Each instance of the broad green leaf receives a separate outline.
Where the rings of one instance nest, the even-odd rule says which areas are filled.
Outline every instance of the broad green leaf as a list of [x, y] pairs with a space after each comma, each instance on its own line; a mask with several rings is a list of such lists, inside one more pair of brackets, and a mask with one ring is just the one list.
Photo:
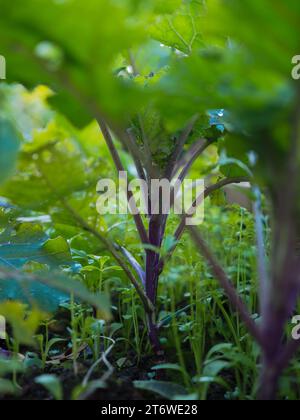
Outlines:
[[[83, 218], [93, 223], [97, 221], [96, 200], [97, 202], [96, 185], [101, 176], [108, 177], [114, 173], [104, 141], [97, 124], [93, 123], [81, 131], [76, 129], [60, 115], [50, 111], [43, 98], [47, 97], [49, 93], [44, 87], [37, 88], [33, 91], [21, 90], [14, 87], [6, 88], [3, 93], [5, 98], [4, 104], [8, 114], [14, 114], [18, 120], [18, 128], [23, 134], [22, 150], [18, 163], [17, 173], [1, 189], [1, 194], [13, 203], [26, 210], [42, 212], [57, 229], [56, 233], [70, 239], [81, 232], [77, 222], [65, 207], [65, 201]], [[27, 110], [23, 113], [19, 113], [19, 108]], [[90, 244], [94, 246], [95, 241], [91, 239]], [[121, 158], [126, 162], [127, 156]], [[91, 248], [92, 253], [95, 248]]]
[[72, 279], [66, 275], [56, 272], [45, 272], [30, 274], [14, 270], [6, 270], [0, 268], [0, 301], [4, 302], [8, 300], [18, 300], [27, 304], [36, 306], [42, 310], [49, 312], [54, 312], [58, 307], [62, 303], [69, 299], [72, 294], [78, 299], [85, 303], [90, 304], [98, 310], [99, 316], [104, 319], [110, 319], [110, 303], [108, 297], [99, 293], [91, 293], [80, 281]]
[[154, 23], [149, 30], [152, 37], [158, 40], [163, 44], [170, 47], [175, 48], [183, 53], [190, 54], [193, 50], [203, 46], [202, 31], [204, 12], [204, 0], [188, 0], [180, 2], [173, 2], [173, 8], [165, 9], [161, 8], [156, 10], [162, 14], [156, 18]]
[[[51, 86], [58, 94], [52, 100], [76, 125], [85, 125], [98, 113], [99, 107], [114, 117], [122, 118], [127, 110], [135, 109], [143, 96], [140, 90], [113, 75], [114, 63], [120, 53], [125, 52], [145, 38], [145, 32], [138, 20], [132, 20], [124, 3], [107, 0], [91, 0], [87, 2], [80, 0], [57, 2], [50, 0], [44, 0], [42, 9], [39, 0], [28, 0], [25, 5], [24, 1], [16, 0], [13, 7], [5, 1], [1, 0], [0, 48], [10, 65], [9, 79], [18, 80], [27, 85], [34, 85], [39, 81]], [[12, 44], [19, 45], [18, 52], [12, 48]], [[120, 98], [116, 101], [110, 99], [116, 96]]]
[[9, 267], [21, 267], [28, 262], [34, 261], [43, 264], [49, 265], [50, 267], [64, 265], [72, 265], [73, 264], [68, 243], [64, 238], [60, 237], [54, 239], [50, 239], [43, 237], [43, 239], [33, 241], [29, 233], [28, 237], [22, 237], [23, 241], [21, 242], [18, 241], [18, 236], [11, 238], [11, 242], [7, 244], [0, 244], [0, 264]]
[[4, 280], [1, 275], [0, 284], [0, 302], [8, 300], [16, 300], [28, 304], [32, 304], [45, 311], [53, 314], [58, 309], [59, 305], [69, 300], [69, 295], [60, 291], [59, 289], [52, 288], [38, 281], [15, 280], [13, 276], [6, 275]]

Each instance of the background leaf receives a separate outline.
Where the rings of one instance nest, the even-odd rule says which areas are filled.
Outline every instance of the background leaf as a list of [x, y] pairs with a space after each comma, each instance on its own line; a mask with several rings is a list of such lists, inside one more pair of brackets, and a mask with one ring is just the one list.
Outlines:
[[5, 119], [0, 116], [0, 184], [3, 183], [12, 172], [16, 164], [20, 143], [19, 137], [16, 132], [13, 126], [9, 121]]

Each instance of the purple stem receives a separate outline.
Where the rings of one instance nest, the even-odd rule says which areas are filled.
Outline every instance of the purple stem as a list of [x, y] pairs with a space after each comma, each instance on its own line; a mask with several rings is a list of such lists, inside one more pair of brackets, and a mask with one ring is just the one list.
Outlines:
[[[120, 172], [124, 172], [125, 170], [122, 163], [119, 155], [117, 150], [115, 146], [110, 132], [106, 123], [102, 118], [98, 118], [98, 122], [112, 157], [116, 168]], [[139, 235], [143, 244], [148, 244], [149, 242], [146, 230], [141, 217], [140, 213], [133, 212], [133, 216]], [[134, 202], [134, 197], [132, 192], [129, 189], [127, 192], [128, 199], [131, 203]]]
[[[156, 306], [158, 283], [160, 274], [159, 268], [160, 254], [152, 250], [146, 250], [146, 295], [154, 307]], [[163, 240], [166, 223], [166, 217], [163, 215], [152, 215], [149, 224], [149, 238], [150, 244], [156, 248], [160, 248]], [[158, 328], [156, 320], [156, 313], [147, 314], [147, 318], [149, 333], [149, 338], [155, 352], [158, 356], [162, 356], [163, 352], [159, 341]]]
[[207, 148], [211, 143], [210, 141], [203, 139], [199, 141], [199, 142], [192, 153], [191, 156], [184, 165], [182, 170], [178, 177], [178, 179], [182, 182], [185, 178], [193, 164], [197, 159]]
[[[146, 250], [146, 293], [151, 302], [155, 305], [156, 301], [157, 285], [158, 284], [159, 272], [158, 265], [160, 257], [158, 253], [152, 250]], [[160, 248], [162, 241], [162, 216], [159, 215], [155, 215], [151, 217], [149, 224], [149, 241], [151, 245], [157, 248]]]
[[171, 180], [177, 162], [184, 148], [184, 146], [189, 137], [198, 118], [196, 114], [190, 121], [182, 133], [177, 142], [175, 148], [171, 157], [165, 173], [165, 178]]
[[[297, 241], [298, 211], [299, 147], [300, 125], [300, 88], [297, 84], [294, 109], [291, 117], [291, 131], [290, 148], [286, 161], [282, 168], [277, 168], [275, 174], [280, 180], [273, 191], [274, 230], [272, 268], [272, 288], [267, 299], [267, 306], [263, 320], [263, 335], [264, 341], [262, 346], [264, 354], [263, 363], [263, 369], [260, 387], [260, 399], [275, 399], [279, 377], [282, 371], [289, 362], [294, 348], [290, 343], [285, 347], [281, 345], [286, 323], [292, 314], [296, 306], [300, 285], [300, 262], [296, 252]], [[282, 169], [281, 178], [280, 173], [278, 169]]]
[[146, 275], [144, 271], [140, 265], [134, 257], [126, 248], [122, 247], [120, 248], [123, 254], [124, 255], [131, 266], [135, 271], [138, 275], [144, 287], [145, 287], [146, 283]]

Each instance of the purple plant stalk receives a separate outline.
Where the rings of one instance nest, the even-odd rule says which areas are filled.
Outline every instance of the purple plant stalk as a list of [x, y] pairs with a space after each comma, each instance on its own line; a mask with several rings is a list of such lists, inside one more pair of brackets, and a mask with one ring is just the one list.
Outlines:
[[[296, 240], [295, 219], [288, 219], [284, 218], [281, 225], [277, 229], [282, 241], [274, 241], [274, 254], [277, 260], [273, 265], [273, 269], [269, 280], [268, 287], [261, 287], [260, 292], [262, 320], [260, 326], [254, 322], [247, 308], [241, 299], [220, 263], [209, 248], [198, 229], [194, 227], [187, 227], [193, 239], [199, 250], [211, 267], [214, 274], [225, 291], [230, 302], [240, 315], [249, 332], [259, 345], [262, 352], [262, 367], [258, 397], [262, 400], [275, 400], [278, 386], [278, 382], [283, 371], [288, 365], [298, 348], [300, 343], [295, 341], [284, 342], [285, 325], [292, 315], [300, 292], [300, 261], [295, 252]], [[283, 242], [283, 234], [286, 238], [287, 231], [289, 231], [288, 240], [283, 252], [282, 248]], [[266, 273], [264, 268], [259, 274]], [[261, 260], [258, 267], [263, 267]], [[258, 252], [260, 259], [263, 255]]]
[[263, 367], [261, 377], [259, 397], [264, 400], [275, 399], [279, 380], [283, 371], [288, 365], [300, 344], [291, 342], [284, 344], [284, 338], [285, 326], [295, 310], [300, 290], [300, 258], [296, 251], [299, 231], [299, 188], [300, 164], [299, 160], [300, 146], [300, 89], [298, 85], [295, 90], [295, 103], [291, 118], [291, 127], [290, 146], [287, 158], [284, 163], [282, 173], [271, 195], [273, 207], [273, 247], [271, 257], [270, 281], [261, 298], [265, 306], [262, 317], [263, 357]]
[[[159, 269], [160, 253], [151, 249], [146, 251], [146, 294], [154, 307], [156, 307], [157, 293], [160, 271]], [[157, 249], [161, 248], [164, 236], [165, 225], [164, 220], [166, 219], [164, 215], [151, 215], [149, 225], [149, 239], [150, 245]], [[159, 340], [156, 314], [153, 314], [154, 318], [148, 317], [147, 321], [148, 323], [149, 335], [150, 341], [154, 349], [155, 353], [159, 356], [163, 354]]]
[[[163, 268], [160, 265], [160, 250], [163, 242], [168, 215], [163, 213], [161, 208], [162, 198], [160, 193], [157, 201], [159, 201], [158, 206], [161, 212], [160, 214], [153, 214], [153, 210], [157, 205], [157, 203], [151, 203], [151, 209], [149, 217], [149, 230], [148, 235], [149, 243], [152, 249], [146, 250], [146, 295], [156, 309], [156, 305], [157, 293], [159, 278]], [[168, 164], [165, 170], [164, 178], [171, 181], [176, 167], [183, 151], [186, 142], [199, 116], [193, 116], [177, 140], [177, 142]], [[157, 327], [156, 313], [153, 314], [147, 314], [147, 319], [149, 334], [149, 338], [155, 353], [159, 356], [164, 355], [159, 340], [158, 325]], [[194, 161], [196, 156], [192, 155], [189, 161], [190, 166]]]
[[[137, 274], [143, 287], [143, 291], [144, 295], [142, 301], [146, 315], [150, 342], [156, 354], [161, 355], [162, 352], [158, 336], [158, 331], [157, 327], [155, 310], [157, 290], [159, 275], [158, 263], [160, 258], [159, 253], [150, 249], [146, 249], [146, 264], [145, 272], [134, 258], [126, 249], [122, 247], [121, 251], [130, 265]], [[156, 249], [160, 249], [163, 239], [164, 232], [161, 215], [149, 215], [149, 228], [147, 232], [140, 214], [139, 213], [134, 216], [137, 231], [141, 241], [144, 246], [150, 245]], [[138, 172], [143, 179], [146, 179], [143, 168], [143, 161], [137, 149], [134, 144], [131, 134], [128, 136], [128, 129], [126, 133], [118, 132], [119, 136], [122, 140], [123, 144], [128, 150], [132, 156]], [[116, 168], [118, 172], [125, 171], [117, 150], [114, 144], [110, 131], [106, 123], [103, 119], [98, 117], [99, 124], [114, 162]], [[128, 201], [134, 202], [132, 193], [128, 193]], [[149, 300], [153, 309], [149, 310], [149, 305], [145, 305]]]
[[[160, 358], [163, 354], [159, 339], [159, 330], [157, 322], [157, 292], [160, 276], [164, 268], [167, 259], [171, 257], [172, 253], [175, 251], [176, 245], [171, 249], [167, 258], [161, 258], [161, 249], [165, 234], [165, 231], [168, 218], [168, 214], [153, 214], [152, 205], [155, 209], [155, 203], [151, 203], [149, 198], [149, 205], [150, 213], [148, 216], [149, 224], [147, 232], [140, 214], [135, 214], [134, 218], [138, 234], [142, 243], [145, 247], [145, 271], [139, 264], [131, 254], [123, 247], [119, 248], [130, 266], [136, 272], [141, 286], [137, 290], [144, 306], [145, 311], [150, 342], [156, 355]], [[118, 130], [118, 135], [121, 140], [123, 145], [129, 152], [132, 156], [138, 172], [142, 179], [148, 179], [148, 184], [150, 184], [154, 172], [153, 168], [149, 168], [149, 162], [145, 164], [143, 157], [135, 144], [133, 135], [128, 129], [125, 133]], [[177, 141], [177, 144], [170, 159], [163, 177], [169, 180], [171, 180], [175, 173], [180, 169], [184, 146], [193, 128], [197, 117], [193, 117], [186, 127]], [[213, 142], [201, 139], [191, 151], [187, 153], [187, 158], [184, 162], [179, 178], [182, 183], [190, 168], [195, 161], [206, 149]], [[99, 124], [115, 164], [117, 171], [125, 171], [123, 166], [108, 127], [104, 121], [98, 116]], [[247, 181], [249, 179], [243, 178], [228, 178], [206, 188], [204, 195], [196, 199], [193, 207], [207, 197], [213, 192], [229, 184]], [[180, 239], [186, 227], [183, 219], [174, 233], [174, 237], [176, 241]], [[130, 277], [132, 283], [137, 289], [137, 283]], [[128, 194], [128, 199], [132, 201], [132, 194]]]
[[296, 250], [300, 232], [299, 215], [299, 189], [300, 167], [299, 157], [300, 151], [300, 88], [298, 87], [291, 128], [291, 139], [289, 152], [281, 174], [278, 168], [274, 168], [274, 184], [269, 189], [273, 211], [273, 235], [270, 268], [268, 269], [264, 248], [263, 229], [261, 221], [260, 206], [258, 202], [255, 203], [254, 208], [256, 223], [258, 258], [258, 269], [260, 280], [261, 325], [255, 323], [220, 263], [209, 248], [198, 229], [192, 227], [188, 227], [193, 240], [211, 267], [214, 274], [227, 294], [229, 301], [238, 312], [249, 332], [260, 346], [262, 354], [262, 368], [259, 387], [258, 398], [262, 400], [272, 400], [276, 398], [279, 380], [284, 370], [289, 364], [300, 345], [300, 341], [285, 340], [285, 327], [294, 312], [300, 292], [300, 257]]
[[[249, 331], [262, 348], [264, 368], [262, 372], [261, 389], [269, 392], [260, 392], [260, 398], [265, 399], [271, 399], [275, 392], [279, 376], [289, 360], [289, 354], [290, 350], [281, 344], [285, 323], [295, 304], [295, 284], [291, 267], [295, 267], [289, 259], [290, 278], [284, 288], [284, 292], [280, 294], [285, 304], [276, 310], [268, 292], [264, 257], [262, 246], [262, 235], [258, 227], [259, 270], [262, 280], [260, 295], [265, 328], [260, 328], [256, 325], [248, 311], [226, 274], [205, 243], [197, 229], [193, 227], [188, 227], [192, 237], [213, 269], [215, 275], [227, 294], [232, 305], [236, 308]], [[176, 245], [171, 249], [167, 258], [161, 258], [160, 252], [165, 234], [168, 215], [160, 214], [152, 214], [155, 203], [149, 202], [150, 209], [148, 230], [147, 231], [140, 214], [135, 214], [134, 219], [140, 239], [145, 248], [145, 271], [125, 248], [120, 248], [128, 263], [135, 271], [142, 287], [138, 287], [138, 292], [144, 306], [147, 322], [149, 340], [155, 353], [159, 358], [163, 357], [163, 352], [159, 338], [159, 331], [157, 321], [157, 291], [160, 277], [167, 259], [170, 258], [175, 249]], [[194, 117], [187, 126], [178, 140], [163, 177], [171, 180], [175, 172], [179, 169], [184, 146], [192, 130], [197, 117]], [[153, 175], [150, 167], [151, 176], [149, 174], [149, 161], [146, 166], [138, 149], [134, 149], [134, 138], [125, 133], [119, 131], [118, 134], [123, 144], [131, 154], [139, 174], [150, 183]], [[117, 171], [125, 171], [113, 141], [109, 129], [102, 119], [101, 128], [114, 161]], [[207, 187], [203, 195], [196, 199], [193, 205], [198, 204], [213, 192], [229, 184], [247, 181], [247, 178], [226, 178], [213, 185]], [[183, 181], [194, 161], [206, 148], [210, 143], [203, 139], [191, 154], [185, 163], [180, 174], [180, 180]], [[174, 238], [178, 242], [186, 228], [185, 216], [183, 216], [180, 224], [174, 233]], [[128, 193], [128, 199], [132, 201], [132, 194]], [[269, 309], [265, 303], [269, 297]], [[281, 278], [286, 278], [286, 271]], [[286, 213], [283, 218], [286, 222]], [[137, 287], [136, 281], [132, 284]], [[284, 207], [285, 213], [288, 208]]]
[[[298, 343], [294, 346], [284, 343], [284, 334], [286, 324], [292, 316], [299, 296], [300, 276], [300, 261], [295, 254], [296, 242], [291, 236], [286, 244], [284, 244], [283, 235], [286, 235], [289, 222], [285, 219], [279, 229], [281, 240], [274, 245], [274, 254], [272, 260], [271, 283], [271, 287], [268, 294], [264, 300], [266, 306], [263, 310], [262, 323], [262, 335], [263, 341], [262, 350], [263, 354], [262, 359], [263, 363], [263, 367], [261, 375], [259, 397], [264, 400], [275, 399], [279, 379], [283, 371], [288, 365], [294, 354], [289, 349], [296, 351]], [[296, 239], [294, 232], [292, 236]], [[282, 257], [281, 261], [278, 259]]]

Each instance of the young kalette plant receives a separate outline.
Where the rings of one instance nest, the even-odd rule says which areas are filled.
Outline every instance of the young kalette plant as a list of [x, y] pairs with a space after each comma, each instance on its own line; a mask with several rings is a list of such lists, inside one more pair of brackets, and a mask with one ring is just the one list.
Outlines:
[[[214, 120], [208, 114], [207, 119], [211, 121], [211, 126], [207, 133], [207, 138], [201, 138], [195, 139], [190, 147], [186, 146], [190, 138], [194, 138], [199, 130], [199, 116], [193, 116], [184, 129], [172, 136], [163, 131], [161, 117], [152, 111], [151, 117], [155, 116], [156, 123], [161, 127], [156, 132], [161, 136], [160, 141], [164, 143], [166, 152], [154, 153], [155, 148], [152, 142], [158, 138], [151, 139], [151, 135], [157, 127], [150, 126], [145, 113], [134, 120], [133, 124], [125, 131], [118, 131], [118, 135], [127, 151], [131, 154], [138, 174], [147, 183], [149, 193], [151, 189], [151, 185], [155, 180], [172, 182], [177, 181], [183, 183], [196, 159], [201, 156], [210, 145], [218, 140], [223, 134], [223, 126], [219, 131], [214, 129]], [[162, 247], [166, 234], [166, 230], [169, 212], [160, 205], [160, 211], [157, 211], [158, 202], [152, 203], [150, 193], [147, 220], [143, 220], [141, 214], [135, 211], [133, 216], [141, 243], [145, 250], [144, 266], [140, 265], [127, 249], [121, 248], [123, 255], [135, 274], [130, 273], [129, 277], [141, 297], [146, 314], [150, 341], [157, 354], [162, 354], [158, 331], [156, 302], [159, 279], [163, 271], [166, 262], [172, 254], [185, 229], [186, 221], [182, 219], [174, 233], [174, 243], [166, 256], [162, 252]], [[99, 123], [115, 164], [116, 170], [120, 173], [125, 171], [111, 133], [106, 123], [100, 118]], [[195, 200], [193, 207], [211, 194], [227, 185], [234, 184], [246, 181], [246, 177], [229, 177], [207, 187]], [[128, 190], [128, 200], [131, 204], [131, 209], [137, 209], [132, 192]], [[138, 282], [133, 278], [136, 274], [140, 278]], [[174, 192], [170, 202], [174, 204]], [[160, 196], [157, 200], [161, 201], [165, 198]], [[193, 208], [184, 210], [190, 212]]]

